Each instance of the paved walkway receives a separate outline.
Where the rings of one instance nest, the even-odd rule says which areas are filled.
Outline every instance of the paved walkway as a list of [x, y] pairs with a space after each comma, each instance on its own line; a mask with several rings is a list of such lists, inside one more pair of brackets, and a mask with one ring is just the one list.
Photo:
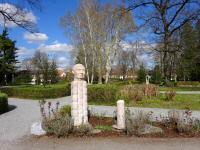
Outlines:
[[6, 145], [5, 143], [1, 144], [1, 145], [0, 149], [5, 150], [199, 150], [200, 144], [199, 139], [189, 138], [191, 139], [183, 138], [178, 138], [164, 139], [156, 138], [158, 139], [146, 138], [127, 137], [113, 138], [81, 138], [57, 139], [51, 138], [47, 138], [43, 137], [45, 138], [40, 138], [22, 141], [20, 144], [12, 144]]
[[[37, 121], [41, 120], [39, 109], [39, 105], [38, 101], [13, 98], [9, 98], [9, 104], [17, 106], [17, 108], [7, 113], [0, 115], [0, 145], [8, 146], [14, 145], [18, 143], [21, 143], [23, 138], [26, 137], [25, 139], [30, 136], [30, 128], [31, 124]], [[112, 117], [115, 114], [113, 113], [116, 109], [116, 107], [108, 106], [89, 106], [91, 112], [97, 115], [106, 116]], [[145, 112], [153, 111], [154, 119], [155, 117], [159, 118], [161, 114], [162, 116], [167, 115], [167, 114], [169, 110], [168, 109], [146, 108], [135, 108], [131, 107], [130, 109], [131, 111], [140, 110], [147, 111]], [[72, 103], [71, 102], [71, 97], [64, 97], [59, 99], [49, 100], [54, 104], [58, 101], [63, 105]], [[200, 112], [194, 110], [193, 115], [193, 116], [200, 119]], [[100, 145], [104, 143], [106, 141], [104, 141], [97, 143]], [[136, 148], [137, 147], [137, 143], [132, 143], [134, 144]], [[95, 146], [94, 142], [96, 141], [92, 141]], [[111, 140], [109, 143], [112, 144]], [[22, 149], [26, 149], [28, 148], [24, 148]], [[129, 143], [126, 144], [130, 145]], [[190, 149], [189, 146], [188, 149]]]

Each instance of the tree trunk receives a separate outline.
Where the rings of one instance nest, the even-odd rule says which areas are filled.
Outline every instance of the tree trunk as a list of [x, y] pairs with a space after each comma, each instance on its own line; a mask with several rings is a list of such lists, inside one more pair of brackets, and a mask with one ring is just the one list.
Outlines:
[[111, 70], [110, 57], [109, 55], [108, 58], [108, 59], [106, 63], [106, 70], [105, 81], [106, 85], [108, 82]]
[[101, 64], [99, 64], [98, 67], [98, 84], [102, 84], [102, 75]]

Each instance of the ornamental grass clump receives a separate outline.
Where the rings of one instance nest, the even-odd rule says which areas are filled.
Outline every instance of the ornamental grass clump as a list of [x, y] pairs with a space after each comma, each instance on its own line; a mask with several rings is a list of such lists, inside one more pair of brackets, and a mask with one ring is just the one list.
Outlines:
[[175, 100], [176, 92], [176, 91], [172, 89], [170, 90], [165, 92], [165, 100], [168, 101], [174, 101]]

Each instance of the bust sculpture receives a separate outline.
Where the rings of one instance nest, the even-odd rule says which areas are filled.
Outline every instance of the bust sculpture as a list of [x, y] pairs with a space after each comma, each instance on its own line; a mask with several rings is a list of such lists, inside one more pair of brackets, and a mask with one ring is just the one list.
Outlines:
[[85, 75], [85, 67], [81, 64], [77, 64], [73, 67], [72, 72], [74, 75], [74, 81], [79, 81], [83, 79], [84, 79]]
[[81, 64], [77, 64], [73, 67], [72, 71], [74, 75], [74, 81], [72, 81], [71, 86], [72, 105], [72, 116], [74, 124], [74, 126], [79, 126], [83, 124], [87, 124], [88, 122], [87, 97], [87, 83], [88, 82], [84, 81], [85, 73], [85, 67]]

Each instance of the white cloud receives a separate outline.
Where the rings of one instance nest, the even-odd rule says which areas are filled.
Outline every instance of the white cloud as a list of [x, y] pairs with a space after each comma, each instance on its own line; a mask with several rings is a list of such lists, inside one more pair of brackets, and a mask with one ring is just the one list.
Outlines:
[[157, 43], [150, 44], [143, 40], [139, 41], [138, 41], [134, 43], [129, 43], [124, 41], [120, 43], [121, 47], [126, 51], [138, 50], [136, 52], [138, 63], [139, 64], [143, 63], [148, 68], [152, 68], [150, 67], [154, 66], [154, 60], [152, 52], [153, 52], [153, 48], [155, 48], [156, 44]]
[[142, 41], [138, 41], [136, 42], [130, 43], [123, 41], [120, 43], [121, 47], [125, 50], [128, 51], [134, 49], [138, 49], [140, 51], [152, 51], [153, 49], [154, 47], [155, 49], [156, 44], [155, 43], [151, 44], [150, 44], [145, 41], [141, 40]]
[[39, 50], [46, 52], [46, 53], [53, 52], [57, 53], [58, 52], [65, 52], [63, 53], [68, 52], [73, 50], [73, 46], [65, 43], [55, 43], [57, 44], [44, 45], [44, 44], [39, 46], [38, 49]]
[[63, 68], [71, 62], [68, 61], [71, 61], [67, 58], [69, 57], [63, 56], [59, 56], [61, 57], [57, 57], [57, 60], [56, 58], [58, 65], [59, 63], [59, 67]]
[[24, 47], [19, 47], [17, 51], [17, 54], [20, 58], [24, 58], [33, 56], [34, 52], [34, 51], [35, 50]]
[[48, 36], [46, 34], [42, 33], [32, 33], [26, 32], [25, 34], [24, 32], [24, 37], [27, 41], [28, 40], [29, 43], [42, 43], [48, 40]]
[[34, 54], [36, 50], [41, 50], [39, 51], [45, 52], [51, 57], [49, 58], [53, 58], [57, 61], [58, 65], [59, 68], [66, 69], [66, 67], [71, 65], [72, 61], [72, 58], [70, 52], [73, 48], [73, 46], [66, 43], [60, 43], [57, 41], [51, 44], [47, 45], [43, 44], [39, 46], [39, 47], [35, 49], [23, 47], [19, 47], [19, 51], [18, 49], [17, 54], [19, 56], [19, 60], [23, 61], [22, 60], [24, 59], [33, 57]]
[[[20, 9], [13, 5], [8, 3], [0, 3], [0, 11], [6, 12], [7, 13], [14, 17], [17, 23], [22, 24], [24, 21], [29, 22], [36, 24], [37, 23], [37, 19], [32, 12], [28, 11], [25, 9]], [[3, 25], [5, 24], [5, 26], [10, 28], [15, 27], [17, 26], [14, 22], [6, 20], [6, 23], [3, 16], [3, 15], [0, 14], [0, 25], [4, 26]]]

